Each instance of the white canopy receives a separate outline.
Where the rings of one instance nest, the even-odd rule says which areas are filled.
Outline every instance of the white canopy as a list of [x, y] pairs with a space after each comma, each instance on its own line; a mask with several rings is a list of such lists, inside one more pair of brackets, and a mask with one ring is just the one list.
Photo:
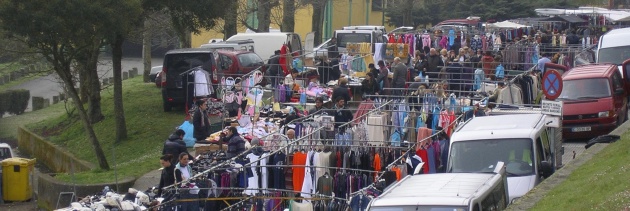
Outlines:
[[630, 21], [630, 12], [621, 10], [611, 10], [603, 8], [593, 7], [580, 7], [577, 9], [557, 9], [545, 8], [535, 9], [536, 13], [539, 15], [545, 16], [564, 15], [582, 14], [587, 15], [592, 15], [592, 14], [605, 16], [609, 21], [617, 22], [622, 21]]
[[504, 22], [499, 22], [491, 24], [489, 24], [485, 27], [496, 28], [514, 28], [512, 29], [521, 28], [525, 28], [530, 26], [515, 23], [508, 21], [502, 21]]

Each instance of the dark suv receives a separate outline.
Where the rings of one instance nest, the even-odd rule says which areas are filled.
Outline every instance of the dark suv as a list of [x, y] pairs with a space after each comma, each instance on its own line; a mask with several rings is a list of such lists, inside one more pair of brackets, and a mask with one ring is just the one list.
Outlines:
[[171, 111], [173, 106], [185, 106], [187, 97], [186, 88], [186, 83], [191, 80], [186, 72], [196, 67], [200, 66], [209, 73], [211, 79], [215, 71], [215, 57], [212, 49], [194, 48], [187, 49], [177, 49], [168, 51], [165, 56], [164, 59], [161, 76], [161, 85], [164, 111]]

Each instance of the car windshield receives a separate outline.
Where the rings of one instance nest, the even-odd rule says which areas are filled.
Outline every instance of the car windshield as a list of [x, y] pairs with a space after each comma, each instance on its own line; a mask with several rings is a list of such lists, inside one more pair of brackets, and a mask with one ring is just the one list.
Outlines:
[[247, 53], [243, 54], [239, 54], [237, 57], [239, 61], [240, 64], [244, 67], [253, 67], [255, 66], [264, 64], [262, 60], [257, 54], [253, 53]]
[[506, 163], [506, 171], [508, 176], [519, 176], [534, 175], [532, 139], [490, 139], [488, 140], [481, 140], [454, 142], [452, 145], [448, 161], [449, 165], [449, 172], [454, 173], [487, 173], [492, 172], [499, 161]]
[[367, 211], [467, 211], [468, 209], [467, 207], [445, 206], [440, 206], [434, 205], [435, 206], [420, 205], [415, 206], [417, 205], [408, 206], [410, 205], [406, 205], [404, 206], [394, 206], [372, 207]]
[[345, 48], [347, 43], [371, 43], [371, 34], [367, 33], [338, 33], [337, 36], [338, 47], [340, 47]]
[[563, 88], [561, 93], [558, 99], [563, 100], [595, 99], [607, 97], [611, 97], [611, 92], [609, 82], [606, 78], [586, 78], [588, 79], [567, 80], [563, 81]]
[[603, 48], [598, 51], [598, 63], [611, 63], [619, 65], [623, 63], [623, 61], [624, 61], [630, 58], [630, 46], [618, 46], [620, 47]]

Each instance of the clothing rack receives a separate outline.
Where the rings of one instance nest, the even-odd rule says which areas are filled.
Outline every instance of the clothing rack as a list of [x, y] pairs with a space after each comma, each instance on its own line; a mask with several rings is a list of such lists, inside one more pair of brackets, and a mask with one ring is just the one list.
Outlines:
[[[246, 155], [250, 153], [254, 148], [250, 148], [250, 149], [230, 159], [216, 165], [202, 172], [196, 174], [187, 179], [180, 182], [177, 182], [172, 185], [167, 186], [163, 188], [165, 190], [169, 188], [173, 188], [173, 187], [177, 190], [179, 185], [187, 183], [199, 177], [206, 175], [206, 174], [215, 170], [220, 166], [228, 165], [235, 162], [238, 158]], [[287, 146], [282, 146], [281, 148], [274, 151], [268, 154], [264, 157], [260, 156], [258, 160], [249, 163], [242, 166], [247, 166], [257, 162], [265, 158], [267, 158], [285, 149], [289, 146], [293, 144], [297, 143], [303, 139], [316, 133], [323, 129], [325, 127], [319, 127], [310, 133], [305, 135], [301, 138], [295, 140], [287, 144]], [[378, 108], [362, 115], [366, 116], [379, 109], [388, 105], [392, 101], [388, 101], [379, 106]], [[342, 126], [346, 126], [353, 122], [351, 121], [342, 125]], [[265, 138], [274, 134], [269, 134], [263, 138]], [[287, 127], [286, 125], [283, 127]]]
[[[371, 188], [374, 188], [375, 183], [376, 183], [381, 180], [382, 176], [383, 176], [385, 171], [382, 171], [378, 176], [374, 181], [376, 181], [374, 183], [355, 192], [348, 194], [351, 196], [357, 195], [362, 193]], [[382, 169], [390, 169], [394, 165], [403, 159], [403, 158], [408, 155], [405, 153], [400, 156], [387, 166]], [[420, 143], [424, 142], [436, 136], [447, 129], [444, 128], [443, 129], [421, 140]], [[456, 120], [452, 122], [449, 126], [454, 126], [454, 124], [457, 124], [459, 120], [463, 118], [464, 115], [459, 115], [456, 119]], [[409, 151], [410, 150], [414, 149], [418, 142], [415, 143], [409, 147]]]

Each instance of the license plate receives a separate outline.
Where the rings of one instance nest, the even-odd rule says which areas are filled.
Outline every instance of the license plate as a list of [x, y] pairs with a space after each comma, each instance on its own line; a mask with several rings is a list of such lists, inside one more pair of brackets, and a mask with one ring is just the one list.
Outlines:
[[573, 129], [572, 127], [572, 132], [582, 132], [591, 131], [591, 127], [574, 127]]

